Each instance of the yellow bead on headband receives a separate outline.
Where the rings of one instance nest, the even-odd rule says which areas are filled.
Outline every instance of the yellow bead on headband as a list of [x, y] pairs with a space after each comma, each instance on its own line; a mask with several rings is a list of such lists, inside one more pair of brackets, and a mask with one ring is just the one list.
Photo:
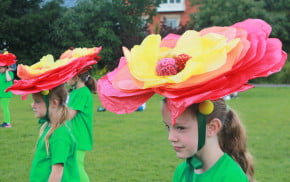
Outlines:
[[202, 102], [198, 105], [198, 109], [201, 114], [208, 115], [212, 113], [214, 109], [214, 105], [212, 101], [208, 100], [206, 100]]
[[40, 94], [44, 95], [48, 95], [49, 94], [49, 90], [44, 90], [40, 92], [42, 93]]
[[204, 146], [206, 137], [206, 115], [208, 115], [212, 113], [214, 109], [214, 105], [212, 101], [210, 100], [206, 100], [202, 102], [198, 105], [197, 119], [198, 123], [198, 150], [199, 150]]

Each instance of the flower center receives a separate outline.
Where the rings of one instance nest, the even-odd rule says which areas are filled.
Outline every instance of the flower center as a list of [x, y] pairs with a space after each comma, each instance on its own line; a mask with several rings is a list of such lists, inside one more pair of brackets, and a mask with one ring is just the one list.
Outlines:
[[191, 57], [186, 54], [180, 54], [176, 56], [173, 57], [175, 58], [164, 58], [158, 61], [156, 69], [156, 72], [158, 76], [166, 76], [175, 75], [181, 71], [185, 68], [186, 63]]

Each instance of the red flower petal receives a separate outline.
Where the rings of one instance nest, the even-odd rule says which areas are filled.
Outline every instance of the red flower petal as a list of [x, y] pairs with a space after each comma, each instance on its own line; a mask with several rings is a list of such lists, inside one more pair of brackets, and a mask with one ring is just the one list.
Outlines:
[[15, 64], [17, 62], [16, 57], [15, 55], [11, 53], [6, 53], [8, 54], [0, 54], [0, 66], [9, 66]]
[[24, 80], [15, 80], [13, 86], [9, 87], [6, 91], [10, 91], [18, 95], [24, 95], [32, 93], [36, 93], [41, 91], [44, 90], [49, 90], [55, 87], [64, 83], [73, 77], [91, 68], [91, 64], [92, 65], [97, 63], [96, 58], [100, 50], [99, 51], [89, 55], [72, 59], [72, 60], [65, 65], [55, 68], [57, 69], [50, 70], [36, 77], [30, 78], [31, 79], [28, 78]]

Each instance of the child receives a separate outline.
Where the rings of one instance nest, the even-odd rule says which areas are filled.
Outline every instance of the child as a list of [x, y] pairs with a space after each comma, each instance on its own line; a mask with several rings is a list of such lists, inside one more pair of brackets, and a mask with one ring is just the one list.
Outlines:
[[[163, 120], [169, 132], [168, 139], [176, 152], [177, 157], [188, 160], [178, 166], [174, 174], [173, 182], [181, 182], [192, 179], [188, 181], [210, 181], [213, 179], [216, 181], [249, 181], [247, 180], [254, 181], [253, 175], [254, 173], [253, 162], [251, 156], [247, 151], [246, 146], [246, 136], [244, 128], [238, 117], [234, 111], [227, 107], [224, 100], [221, 99], [216, 101], [212, 101], [214, 104], [214, 108], [212, 112], [206, 116], [205, 121], [202, 120], [199, 104], [194, 104], [190, 106], [176, 119], [176, 122], [173, 126], [171, 115], [165, 103], [163, 106], [162, 112], [163, 116]], [[211, 101], [207, 101], [200, 104], [207, 104], [211, 105]], [[198, 167], [199, 161], [202, 165]], [[207, 124], [203, 127], [203, 122]], [[199, 135], [203, 133], [203, 137]]]
[[[32, 106], [34, 113], [36, 118], [41, 118], [45, 117], [48, 112], [48, 120], [41, 126], [40, 133], [35, 152], [30, 173], [30, 182], [37, 181], [79, 181], [79, 175], [77, 166], [76, 155], [76, 142], [65, 122], [68, 120], [69, 114], [68, 109], [65, 104], [65, 101], [67, 97], [67, 92], [64, 86], [60, 85], [50, 90], [48, 95], [43, 96], [41, 93], [36, 93], [32, 94], [33, 101]], [[48, 108], [45, 101], [45, 100], [48, 100]]]
[[18, 67], [18, 75], [21, 80], [16, 80], [13, 86], [9, 87], [6, 91], [11, 91], [15, 94], [22, 95], [32, 94], [33, 99], [34, 101], [32, 105], [35, 115], [38, 118], [45, 122], [41, 126], [39, 139], [38, 140], [30, 174], [30, 181], [44, 182], [45, 181], [60, 181], [65, 182], [80, 181], [79, 173], [76, 158], [76, 143], [74, 137], [66, 123], [69, 117], [69, 112], [66, 104], [67, 92], [63, 84], [73, 77], [89, 69], [92, 65], [97, 63], [97, 54], [100, 52], [101, 48], [78, 48], [74, 52], [70, 52], [69, 56], [54, 62], [53, 57], [49, 55], [42, 58], [41, 61], [29, 67], [20, 64]]
[[5, 92], [6, 89], [13, 84], [14, 75], [11, 68], [8, 67], [16, 63], [16, 57], [14, 54], [5, 52], [6, 53], [0, 54], [0, 102], [4, 117], [4, 121], [1, 125], [0, 123], [0, 127], [6, 128], [10, 128], [12, 127], [11, 122], [9, 106], [10, 100], [12, 96], [12, 93], [10, 92]]
[[81, 180], [81, 182], [88, 181], [90, 180], [85, 170], [84, 165], [85, 152], [92, 150], [93, 140], [92, 130], [93, 114], [93, 101], [91, 93], [96, 94], [96, 80], [90, 76], [89, 72], [84, 72], [74, 77], [67, 82], [71, 87], [68, 104], [70, 111], [70, 116], [71, 120], [69, 123], [71, 126], [72, 132], [74, 135], [78, 144], [77, 151], [77, 158], [78, 164]]
[[118, 114], [134, 112], [141, 104], [145, 102], [156, 93], [166, 97], [166, 103], [162, 108], [163, 119], [169, 130], [169, 139], [178, 157], [186, 159], [176, 170], [173, 180], [177, 182], [190, 181], [200, 181], [231, 182], [254, 181], [253, 174], [253, 165], [249, 154], [246, 149], [245, 134], [242, 126], [238, 118], [230, 108], [229, 110], [221, 98], [232, 93], [243, 91], [254, 87], [248, 84], [249, 80], [259, 77], [264, 77], [281, 70], [287, 59], [287, 55], [282, 49], [282, 44], [280, 40], [275, 38], [269, 38], [271, 27], [265, 21], [257, 19], [249, 19], [227, 27], [212, 27], [204, 29], [199, 32], [190, 29], [181, 35], [170, 34], [161, 40], [160, 35], [150, 35], [144, 39], [141, 45], [134, 46], [130, 52], [127, 48], [123, 49], [125, 57], [121, 58], [118, 68], [98, 80], [98, 95], [102, 104], [107, 110]]

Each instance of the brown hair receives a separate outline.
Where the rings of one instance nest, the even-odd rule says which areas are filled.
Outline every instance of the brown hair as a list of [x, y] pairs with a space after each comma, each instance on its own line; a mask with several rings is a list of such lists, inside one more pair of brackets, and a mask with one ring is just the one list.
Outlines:
[[255, 182], [254, 176], [254, 172], [253, 159], [251, 155], [247, 149], [247, 140], [246, 133], [245, 129], [236, 112], [228, 107], [223, 99], [219, 99], [221, 100], [213, 101], [214, 105], [214, 112], [207, 116], [207, 122], [211, 121], [212, 119], [217, 118], [221, 121], [223, 126], [218, 134], [218, 138], [219, 144], [222, 150], [228, 154], [237, 162], [238, 162], [241, 167], [248, 177], [251, 182]]
[[[48, 96], [49, 100], [51, 100], [55, 99], [59, 101], [59, 104], [61, 111], [62, 112], [56, 113], [53, 114], [58, 114], [56, 121], [50, 123], [51, 125], [51, 127], [47, 133], [45, 137], [45, 141], [47, 153], [49, 154], [49, 139], [53, 132], [58, 128], [63, 125], [66, 120], [68, 120], [69, 116], [69, 111], [66, 105], [67, 93], [67, 91], [63, 84], [61, 85], [56, 87], [51, 90], [50, 91]], [[42, 126], [40, 130], [40, 137], [48, 124], [48, 122], [45, 122]], [[39, 92], [38, 94], [40, 94]], [[50, 116], [50, 113], [49, 114]]]
[[96, 79], [91, 76], [88, 71], [83, 73], [82, 73], [77, 76], [85, 83], [85, 84], [89, 89], [92, 92], [90, 93], [96, 94], [97, 92], [96, 86], [97, 82]]

